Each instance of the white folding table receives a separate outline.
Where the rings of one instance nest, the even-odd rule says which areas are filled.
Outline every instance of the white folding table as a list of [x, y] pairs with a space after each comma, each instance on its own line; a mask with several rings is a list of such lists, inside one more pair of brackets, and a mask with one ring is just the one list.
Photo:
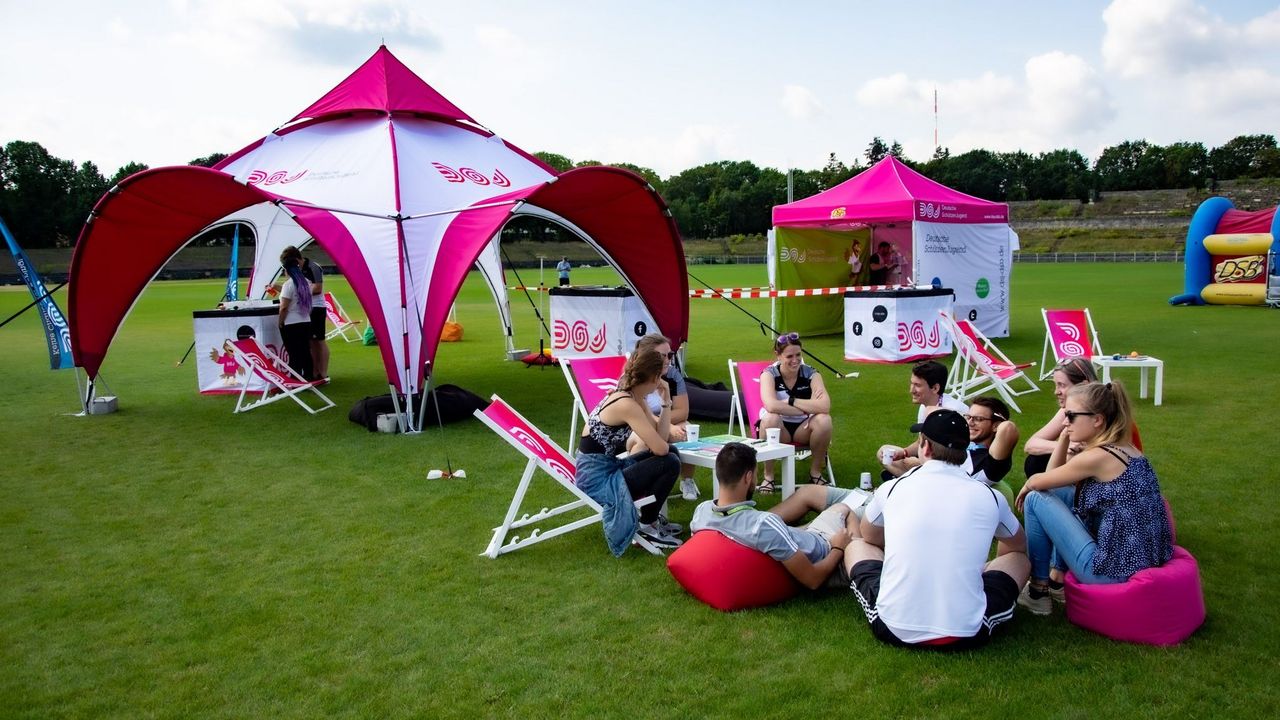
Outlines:
[[716, 436], [714, 440], [707, 438], [691, 443], [674, 443], [680, 451], [681, 460], [686, 463], [711, 469], [712, 477], [712, 498], [718, 497], [718, 480], [715, 474], [715, 461], [721, 445], [734, 441], [750, 445], [757, 451], [757, 462], [776, 460], [782, 460], [782, 499], [788, 498], [795, 490], [795, 446], [783, 443], [771, 444], [767, 441], [735, 436]]
[[1135, 358], [1126, 356], [1094, 356], [1091, 361], [1102, 370], [1102, 382], [1110, 382], [1112, 368], [1141, 368], [1139, 398], [1145, 399], [1148, 394], [1148, 369], [1155, 368], [1154, 405], [1159, 407], [1162, 403], [1163, 365], [1162, 360], [1149, 356], [1140, 356]]

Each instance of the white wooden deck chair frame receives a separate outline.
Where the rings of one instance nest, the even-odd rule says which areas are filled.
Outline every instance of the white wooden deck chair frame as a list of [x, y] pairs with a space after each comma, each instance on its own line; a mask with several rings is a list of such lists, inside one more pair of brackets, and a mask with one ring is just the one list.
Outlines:
[[[476, 417], [528, 459], [523, 473], [501, 525], [495, 528], [491, 540], [482, 555], [493, 558], [602, 521], [601, 506], [575, 485], [573, 478], [575, 468], [568, 454], [531, 423], [495, 394], [488, 409], [473, 412]], [[535, 474], [540, 469], [572, 495], [574, 499], [555, 507], [543, 507], [538, 512], [517, 517]], [[584, 508], [589, 510], [591, 514], [543, 531], [539, 526], [555, 517]], [[634, 542], [655, 556], [664, 554], [656, 546], [637, 535]], [[656, 502], [652, 495], [635, 501], [636, 508]], [[511, 533], [526, 527], [532, 528], [528, 536], [523, 538]], [[501, 416], [509, 413], [508, 421], [504, 423]]]
[[[334, 406], [334, 402], [317, 389], [315, 385], [305, 380], [295, 372], [275, 353], [251, 337], [231, 342], [232, 350], [237, 363], [246, 370], [246, 378], [233, 413], [245, 412], [290, 397], [312, 415]], [[255, 375], [266, 382], [257, 400], [246, 402], [249, 393], [249, 379]], [[314, 409], [300, 397], [307, 391], [314, 393], [324, 405]]]
[[[728, 421], [729, 431], [733, 432], [735, 420], [737, 421], [738, 435], [751, 438], [756, 437], [756, 420], [759, 416], [760, 405], [759, 400], [759, 375], [772, 361], [749, 361], [739, 362], [729, 358], [728, 365], [732, 388], [731, 406]], [[812, 451], [805, 445], [792, 443], [796, 448], [795, 460], [803, 460], [809, 458]], [[827, 476], [833, 486], [837, 484], [829, 451], [826, 461]], [[750, 370], [759, 369], [748, 379]], [[739, 368], [748, 368], [748, 372], [741, 372]], [[748, 395], [747, 391], [754, 391], [755, 395]]]
[[1023, 371], [1036, 363], [1015, 364], [988, 338], [977, 327], [965, 320], [958, 320], [948, 311], [942, 309], [939, 313], [945, 326], [952, 336], [956, 352], [947, 383], [947, 393], [959, 400], [965, 401], [992, 390], [996, 391], [1010, 408], [1017, 412], [1022, 412], [1013, 397], [1039, 391], [1039, 386]]
[[357, 327], [360, 321], [351, 320], [349, 315], [331, 292], [325, 291], [324, 296], [326, 303], [326, 314], [328, 321], [335, 327], [328, 331], [325, 337], [326, 340], [339, 336], [349, 343], [361, 339], [360, 332]]
[[[626, 362], [625, 355], [572, 359], [561, 359], [560, 366], [573, 396], [573, 405], [569, 435], [566, 447], [575, 450], [580, 439], [577, 430], [579, 417], [585, 425], [588, 415], [598, 401], [594, 401], [584, 398], [583, 383], [587, 383], [603, 396], [616, 389], [617, 381]], [[602, 378], [600, 373], [590, 373], [599, 377], [581, 377], [573, 370], [574, 362], [579, 362], [579, 367], [586, 365], [604, 366], [616, 362], [618, 372], [604, 372]]]
[[[1042, 353], [1040, 381], [1051, 377], [1056, 366], [1063, 361], [1072, 357], [1083, 357], [1087, 359], [1104, 355], [1101, 348], [1099, 335], [1093, 322], [1089, 309], [1042, 309], [1046, 332], [1044, 348]], [[1083, 317], [1083, 324], [1067, 323], [1049, 318], [1051, 313], [1077, 313], [1081, 313]], [[1054, 324], [1068, 337], [1069, 347], [1065, 342], [1061, 345], [1053, 341]], [[1078, 337], [1085, 329], [1091, 337], [1082, 343], [1083, 338]], [[1047, 363], [1051, 351], [1053, 362]]]

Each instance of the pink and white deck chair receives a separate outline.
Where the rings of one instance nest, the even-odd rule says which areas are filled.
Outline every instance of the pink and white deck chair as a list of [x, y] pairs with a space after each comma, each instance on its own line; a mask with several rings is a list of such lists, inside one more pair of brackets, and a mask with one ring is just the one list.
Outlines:
[[[731, 433], [737, 420], [737, 431], [740, 436], [751, 438], [757, 438], [757, 424], [763, 405], [760, 398], [760, 376], [773, 361], [752, 361], [740, 362], [729, 359], [728, 363], [731, 382], [733, 389], [728, 426]], [[797, 448], [795, 460], [804, 460], [812, 454], [806, 445], [791, 443]], [[836, 484], [829, 452], [825, 469], [832, 486]]]
[[578, 443], [577, 424], [580, 416], [585, 425], [589, 413], [611, 392], [615, 390], [626, 361], [626, 355], [611, 355], [561, 360], [560, 365], [573, 396], [574, 401], [567, 447], [574, 450]]
[[[1045, 344], [1042, 355], [1040, 380], [1051, 378], [1055, 366], [1068, 358], [1079, 357], [1087, 359], [1104, 355], [1100, 345], [1100, 340], [1088, 308], [1080, 309], [1042, 309], [1046, 330]], [[1051, 347], [1053, 355], [1053, 363], [1047, 363]]]
[[362, 339], [357, 326], [361, 321], [351, 319], [349, 315], [331, 292], [325, 292], [324, 297], [326, 304], [326, 315], [329, 323], [335, 326], [325, 336], [326, 341], [340, 335], [347, 343]]
[[1011, 409], [1020, 413], [1020, 408], [1012, 398], [1040, 390], [1039, 386], [1023, 371], [1027, 368], [1035, 366], [1034, 362], [1019, 364], [1014, 363], [988, 338], [967, 319], [956, 319], [947, 309], [938, 311], [954, 342], [956, 352], [947, 383], [947, 393], [959, 400], [965, 401], [994, 389]]
[[[473, 414], [529, 460], [501, 525], [497, 527], [483, 555], [492, 558], [602, 521], [601, 506], [575, 485], [575, 464], [568, 454], [497, 395], [493, 395], [489, 406], [483, 411], [478, 410]], [[517, 516], [535, 473], [539, 468], [574, 496], [573, 500], [552, 508], [544, 507], [536, 513]], [[554, 527], [544, 532], [535, 526], [527, 537], [508, 536], [513, 530], [541, 524], [548, 519], [583, 508], [590, 510], [590, 515]], [[654, 555], [663, 555], [658, 548], [637, 535], [634, 542]], [[638, 508], [656, 501], [652, 495], [634, 502]]]
[[[334, 406], [334, 402], [318, 390], [313, 383], [305, 380], [295, 372], [274, 352], [260, 344], [255, 337], [231, 341], [233, 353], [237, 363], [246, 370], [246, 379], [232, 413], [246, 412], [255, 408], [286, 398], [291, 398], [312, 415]], [[264, 381], [259, 399], [245, 403], [250, 388], [247, 378], [256, 376]], [[300, 397], [308, 391], [314, 393], [324, 405], [314, 409]]]

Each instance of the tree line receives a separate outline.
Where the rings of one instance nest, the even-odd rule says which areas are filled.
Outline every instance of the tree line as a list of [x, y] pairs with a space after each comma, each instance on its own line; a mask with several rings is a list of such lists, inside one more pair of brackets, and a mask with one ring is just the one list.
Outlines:
[[[1107, 191], [1196, 188], [1215, 188], [1218, 181], [1280, 176], [1280, 149], [1274, 135], [1241, 135], [1212, 150], [1199, 142], [1177, 142], [1164, 147], [1144, 140], [1126, 141], [1104, 149], [1092, 164], [1077, 150], [1060, 149], [1033, 155], [1022, 151], [998, 153], [980, 148], [956, 155], [941, 147], [925, 163], [905, 159], [900, 143], [874, 137], [862, 153], [846, 164], [833, 152], [822, 169], [791, 171], [793, 198], [808, 197], [847, 180], [890, 154], [933, 180], [978, 197], [998, 201], [1074, 199], [1085, 203]], [[0, 215], [25, 247], [71, 246], [97, 199], [122, 179], [148, 167], [133, 161], [106, 178], [95, 164], [56, 158], [37, 142], [11, 141], [0, 149]], [[641, 175], [666, 199], [684, 236], [692, 238], [711, 238], [764, 233], [771, 225], [771, 207], [787, 201], [788, 173], [745, 161], [721, 161], [693, 167], [664, 179], [652, 169], [628, 163], [610, 163]], [[505, 230], [512, 239], [566, 239], [542, 221], [517, 219]], [[557, 153], [539, 152], [534, 154], [557, 171], [601, 163], [595, 160], [574, 161]], [[188, 164], [210, 167], [227, 156], [221, 152], [191, 160]]]

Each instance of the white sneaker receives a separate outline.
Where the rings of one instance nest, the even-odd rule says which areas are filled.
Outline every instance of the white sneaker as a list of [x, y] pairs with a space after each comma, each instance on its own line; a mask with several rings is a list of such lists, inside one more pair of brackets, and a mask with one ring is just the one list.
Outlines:
[[664, 531], [657, 523], [648, 525], [642, 524], [638, 527], [637, 535], [658, 547], [675, 548], [682, 545], [682, 541], [670, 534]]
[[665, 514], [659, 514], [656, 525], [666, 533], [673, 536], [678, 536], [684, 531], [684, 526], [678, 523], [671, 522]]
[[1017, 599], [1017, 604], [1021, 605], [1030, 611], [1033, 615], [1044, 616], [1050, 615], [1052, 611], [1053, 602], [1047, 590], [1043, 591], [1034, 590], [1037, 596], [1033, 596], [1033, 589], [1029, 581], [1022, 589]]
[[684, 500], [689, 501], [696, 501], [699, 497], [699, 490], [695, 481], [691, 478], [683, 478], [680, 483], [681, 494]]

